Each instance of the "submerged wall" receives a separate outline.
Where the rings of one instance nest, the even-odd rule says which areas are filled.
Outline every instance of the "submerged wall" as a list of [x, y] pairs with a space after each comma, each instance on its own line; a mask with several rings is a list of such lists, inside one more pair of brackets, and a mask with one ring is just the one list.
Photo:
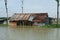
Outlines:
[[17, 23], [15, 22], [9, 22], [9, 25], [12, 26], [17, 26]]

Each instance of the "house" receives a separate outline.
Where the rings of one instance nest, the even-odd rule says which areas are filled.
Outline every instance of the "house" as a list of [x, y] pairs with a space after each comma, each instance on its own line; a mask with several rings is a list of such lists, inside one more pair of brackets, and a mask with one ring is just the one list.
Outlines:
[[51, 24], [55, 24], [55, 18], [49, 17], [47, 17], [46, 20], [46, 25]]
[[[0, 17], [0, 24], [7, 24], [7, 17]], [[11, 17], [8, 17], [8, 21], [10, 18]]]
[[[57, 18], [54, 18], [53, 23], [53, 24], [57, 24]], [[60, 17], [58, 20], [58, 24], [60, 24]]]
[[0, 24], [6, 24], [7, 18], [5, 17], [0, 17]]
[[45, 23], [49, 21], [46, 21], [47, 16], [48, 18], [48, 13], [22, 13], [24, 14], [20, 13], [15, 13], [9, 20], [9, 25], [13, 26], [22, 25], [32, 25], [30, 26], [35, 25], [39, 25], [40, 27], [41, 23], [43, 25], [47, 24]]

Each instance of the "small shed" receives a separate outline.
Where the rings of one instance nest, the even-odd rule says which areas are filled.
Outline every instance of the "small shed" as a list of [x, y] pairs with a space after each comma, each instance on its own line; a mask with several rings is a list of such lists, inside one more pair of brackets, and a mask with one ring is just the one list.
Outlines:
[[22, 25], [40, 25], [40, 23], [41, 23], [45, 24], [46, 20], [46, 17], [48, 17], [48, 13], [25, 13], [21, 14], [23, 13], [18, 14], [20, 13], [16, 13], [10, 18], [9, 23], [9, 25], [13, 26]]

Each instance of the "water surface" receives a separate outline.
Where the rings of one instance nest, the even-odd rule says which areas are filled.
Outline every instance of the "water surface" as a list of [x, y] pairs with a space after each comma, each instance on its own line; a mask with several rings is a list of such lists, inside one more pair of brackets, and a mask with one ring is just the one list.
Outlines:
[[56, 28], [18, 28], [6, 27], [0, 27], [0, 40], [60, 40], [60, 29]]

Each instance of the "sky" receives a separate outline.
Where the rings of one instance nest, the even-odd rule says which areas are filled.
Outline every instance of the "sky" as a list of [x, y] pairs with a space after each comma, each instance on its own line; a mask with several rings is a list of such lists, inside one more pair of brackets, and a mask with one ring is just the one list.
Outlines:
[[[55, 0], [24, 0], [24, 3], [23, 8], [24, 6], [23, 11], [25, 13], [48, 13], [49, 17], [51, 17], [55, 18], [57, 15], [57, 11], [56, 13], [57, 7], [57, 5]], [[21, 13], [22, 11], [22, 7], [21, 9], [22, 5], [22, 1], [21, 3], [22, 0], [9, 0], [7, 1], [8, 11], [8, 15], [9, 17], [13, 16], [14, 13]], [[6, 17], [6, 12], [4, 2], [4, 0], [0, 0], [0, 17]], [[59, 7], [59, 9], [60, 9], [60, 8]], [[59, 15], [60, 17], [60, 14]]]

